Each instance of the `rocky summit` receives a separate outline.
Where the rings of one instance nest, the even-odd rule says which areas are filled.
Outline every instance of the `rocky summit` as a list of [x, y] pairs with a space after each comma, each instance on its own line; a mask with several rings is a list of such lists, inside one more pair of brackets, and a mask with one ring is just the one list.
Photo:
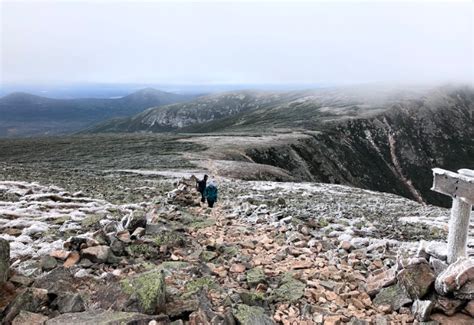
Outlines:
[[[131, 178], [127, 192], [143, 188], [143, 182], [153, 189], [153, 196], [146, 198], [138, 196], [119, 199], [120, 188], [114, 196], [98, 198], [94, 193], [74, 192], [58, 186], [26, 181], [0, 181], [0, 276], [2, 292], [0, 303], [2, 322], [7, 324], [290, 324], [403, 324], [428, 322], [432, 324], [470, 324], [473, 318], [474, 276], [472, 258], [461, 259], [449, 266], [446, 262], [447, 225], [450, 213], [447, 209], [418, 203], [396, 195], [331, 184], [260, 181], [249, 181], [218, 177], [219, 199], [213, 210], [200, 202], [200, 195], [195, 188], [194, 171], [184, 169], [179, 171], [105, 171], [103, 178], [121, 174]], [[468, 254], [474, 255], [474, 230], [469, 229]]]

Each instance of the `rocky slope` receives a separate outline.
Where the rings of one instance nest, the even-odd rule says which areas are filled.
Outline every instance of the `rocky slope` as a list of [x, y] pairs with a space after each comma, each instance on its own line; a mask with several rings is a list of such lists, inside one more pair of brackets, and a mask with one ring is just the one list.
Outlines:
[[[2, 287], [1, 306], [3, 322], [17, 324], [37, 321], [49, 324], [82, 323], [109, 324], [115, 322], [147, 324], [153, 320], [159, 324], [236, 324], [337, 324], [341, 323], [362, 324], [411, 323], [424, 315], [418, 311], [419, 302], [399, 289], [390, 274], [395, 269], [409, 269], [409, 263], [398, 268], [399, 257], [415, 255], [420, 239], [439, 241], [438, 246], [443, 246], [449, 213], [446, 209], [422, 205], [395, 195], [373, 192], [344, 186], [312, 183], [276, 183], [219, 179], [220, 199], [216, 208], [211, 210], [201, 206], [192, 180], [176, 178], [191, 175], [184, 170], [179, 172], [143, 170], [111, 171], [103, 179], [126, 173], [135, 175], [135, 185], [117, 191], [143, 191], [142, 181], [154, 189], [154, 197], [114, 203], [57, 187], [28, 182], [0, 181], [1, 220], [2, 238], [8, 240], [11, 251], [11, 271]], [[433, 298], [419, 296], [432, 302], [428, 316], [438, 320], [471, 321], [474, 314], [471, 301], [448, 298], [435, 294]], [[474, 253], [474, 230], [470, 230], [469, 241], [470, 254]], [[424, 291], [427, 275], [417, 288]], [[427, 254], [433, 250], [425, 249], [420, 254]], [[403, 272], [416, 277], [417, 273]], [[422, 255], [431, 261], [430, 255]]]
[[148, 88], [117, 99], [82, 98], [78, 99], [55, 99], [37, 96], [24, 93], [13, 93], [0, 98], [0, 136], [25, 136], [46, 134], [50, 135], [74, 132], [106, 119], [134, 115], [149, 107], [164, 105], [188, 100], [192, 97], [170, 93]]

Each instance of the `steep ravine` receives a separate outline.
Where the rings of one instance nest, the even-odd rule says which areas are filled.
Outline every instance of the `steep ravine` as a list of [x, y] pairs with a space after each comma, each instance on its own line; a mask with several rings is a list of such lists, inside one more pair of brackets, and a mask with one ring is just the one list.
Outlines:
[[430, 190], [432, 183], [432, 175], [431, 168], [438, 167], [454, 170], [461, 168], [472, 168], [474, 164], [474, 126], [472, 101], [461, 99], [447, 110], [422, 101], [406, 106], [397, 106], [376, 117], [352, 119], [327, 125], [325, 130], [320, 134], [304, 137], [290, 144], [281, 144], [273, 146], [253, 147], [246, 150], [246, 154], [255, 162], [279, 167], [289, 171], [295, 177], [300, 180], [313, 181], [351, 185], [378, 191], [395, 193], [417, 201], [449, 207], [452, 200]]

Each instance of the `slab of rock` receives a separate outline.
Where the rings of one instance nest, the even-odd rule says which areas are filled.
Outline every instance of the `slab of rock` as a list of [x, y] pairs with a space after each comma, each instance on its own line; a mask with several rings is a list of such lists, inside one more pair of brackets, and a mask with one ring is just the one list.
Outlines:
[[265, 281], [265, 275], [262, 268], [260, 268], [256, 267], [247, 271], [246, 276], [247, 283], [251, 286], [255, 286], [264, 281]]
[[454, 314], [461, 309], [464, 303], [464, 301], [458, 299], [454, 299], [442, 296], [437, 296], [435, 301], [434, 302], [434, 311], [441, 311], [445, 314], [449, 316]]
[[10, 246], [8, 241], [2, 238], [0, 238], [0, 285], [4, 283], [8, 280], [9, 275], [10, 259]]
[[146, 215], [145, 212], [141, 211], [134, 211], [130, 219], [130, 221], [127, 227], [128, 231], [132, 234], [136, 229], [140, 227], [146, 229], [147, 221]]
[[436, 313], [431, 315], [431, 320], [439, 322], [439, 324], [448, 325], [472, 325], [473, 323], [473, 318], [468, 315], [463, 314], [461, 313], [457, 313], [451, 316], [448, 316], [440, 313]]
[[294, 302], [299, 300], [304, 294], [304, 290], [306, 285], [300, 281], [294, 278], [291, 274], [287, 273], [283, 277], [278, 288], [274, 290], [275, 297], [277, 301]]
[[446, 243], [432, 241], [430, 242], [425, 241], [421, 241], [418, 250], [417, 255], [421, 257], [426, 257], [427, 260], [431, 256], [432, 256], [443, 261], [447, 261], [447, 247]]
[[435, 258], [431, 257], [433, 258], [430, 258], [430, 265], [434, 272], [436, 276], [437, 276], [447, 269], [448, 268], [448, 264], [445, 262], [439, 259]]
[[472, 317], [474, 317], [474, 300], [470, 300], [466, 306], [465, 305], [464, 311], [469, 315]]
[[52, 250], [54, 251], [50, 252], [50, 256], [60, 260], [66, 260], [70, 254], [71, 252], [64, 250]]
[[412, 302], [412, 300], [406, 290], [401, 286], [398, 283], [391, 286], [382, 289], [376, 296], [373, 301], [373, 304], [377, 306], [384, 305], [390, 305], [393, 310], [397, 311], [402, 307]]
[[110, 247], [103, 245], [98, 245], [100, 246], [95, 246], [86, 248], [81, 251], [81, 256], [90, 260], [93, 262], [98, 263], [105, 263], [107, 260], [109, 256], [110, 252]]
[[34, 288], [28, 288], [17, 296], [9, 305], [4, 312], [2, 323], [9, 323], [13, 321], [16, 317], [22, 310], [32, 312], [38, 312], [42, 307], [47, 305], [48, 301], [48, 291], [44, 289]]
[[397, 278], [400, 285], [404, 287], [412, 299], [420, 299], [424, 297], [428, 292], [431, 286], [435, 280], [435, 275], [433, 271], [427, 263], [421, 263], [417, 264], [411, 264], [407, 266], [398, 273]]
[[454, 297], [459, 299], [468, 300], [474, 299], [474, 280], [471, 280], [467, 282], [458, 290], [455, 290], [453, 293]]
[[66, 293], [57, 297], [53, 302], [52, 305], [56, 307], [60, 313], [64, 313], [81, 312], [85, 310], [85, 307], [84, 302], [82, 298], [79, 294]]
[[129, 279], [125, 279], [121, 281], [123, 291], [130, 296], [129, 302], [127, 307], [127, 311], [138, 311], [147, 314], [156, 314], [165, 311], [165, 306], [166, 302], [165, 295], [165, 281], [164, 272], [155, 270], [146, 272]]
[[451, 292], [458, 290], [468, 281], [474, 281], [474, 259], [466, 258], [459, 258], [456, 262], [452, 264], [436, 278], [435, 284], [435, 288], [437, 292], [441, 295], [446, 295]]
[[263, 308], [255, 306], [248, 306], [244, 304], [239, 304], [233, 311], [234, 316], [241, 325], [271, 325], [275, 324], [271, 318], [265, 314], [265, 310]]
[[[161, 316], [144, 315], [139, 313], [127, 312], [106, 311], [100, 310], [92, 310], [88, 311], [75, 313], [66, 313], [47, 321], [44, 325], [62, 325], [66, 324], [71, 325], [114, 325], [118, 324], [129, 325], [147, 325], [152, 321], [162, 318]], [[161, 322], [157, 322], [157, 324], [165, 324]]]
[[63, 265], [65, 268], [69, 268], [75, 265], [79, 262], [81, 258], [79, 253], [76, 251], [74, 251], [70, 253]]
[[49, 271], [57, 267], [58, 264], [56, 259], [55, 258], [48, 255], [44, 255], [46, 256], [42, 256], [40, 260], [40, 266], [43, 271]]
[[376, 275], [371, 275], [367, 280], [366, 288], [368, 294], [372, 296], [378, 293], [381, 289], [390, 285], [394, 284], [396, 280], [397, 268], [393, 267]]
[[424, 322], [429, 320], [432, 309], [434, 305], [433, 301], [427, 300], [415, 300], [415, 302], [413, 303], [411, 311], [416, 320], [421, 321], [419, 322]]
[[24, 324], [33, 325], [43, 325], [48, 319], [48, 317], [44, 315], [36, 313], [34, 313], [22, 310], [15, 318], [12, 322], [12, 325], [26, 325]]

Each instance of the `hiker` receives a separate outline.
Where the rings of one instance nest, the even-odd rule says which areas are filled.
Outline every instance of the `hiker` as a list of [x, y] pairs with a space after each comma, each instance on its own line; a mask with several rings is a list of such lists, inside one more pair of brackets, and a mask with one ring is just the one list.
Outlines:
[[206, 201], [204, 193], [206, 188], [207, 178], [208, 180], [208, 175], [204, 175], [204, 178], [201, 180], [196, 180], [196, 184], [197, 190], [200, 194], [201, 192], [201, 202], [203, 203]]
[[217, 200], [218, 195], [218, 191], [216, 183], [214, 181], [210, 181], [206, 188], [205, 187], [204, 196], [206, 197], [208, 204], [209, 207], [212, 208], [214, 204]]

